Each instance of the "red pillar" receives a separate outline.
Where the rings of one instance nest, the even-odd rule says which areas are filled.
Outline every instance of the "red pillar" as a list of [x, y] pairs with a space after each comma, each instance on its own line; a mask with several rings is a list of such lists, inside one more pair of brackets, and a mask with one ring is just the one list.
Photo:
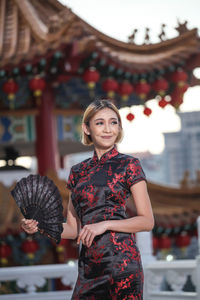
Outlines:
[[53, 111], [54, 107], [54, 95], [53, 91], [51, 87], [47, 87], [43, 93], [41, 99], [41, 103], [39, 109], [39, 114], [36, 118], [36, 152], [38, 163], [38, 174], [42, 175], [46, 174], [47, 170], [50, 169], [57, 170], [59, 165], [58, 163], [59, 161], [58, 151], [57, 138], [56, 122], [56, 118]]

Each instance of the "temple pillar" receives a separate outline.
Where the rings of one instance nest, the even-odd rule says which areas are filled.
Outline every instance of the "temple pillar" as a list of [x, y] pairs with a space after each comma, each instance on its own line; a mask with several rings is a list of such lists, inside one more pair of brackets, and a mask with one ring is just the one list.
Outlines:
[[39, 115], [36, 116], [36, 154], [38, 162], [38, 174], [42, 175], [46, 174], [47, 170], [49, 169], [57, 171], [59, 164], [59, 160], [57, 140], [56, 119], [54, 112], [54, 93], [52, 88], [48, 86], [43, 92], [41, 99], [41, 103], [39, 109]]

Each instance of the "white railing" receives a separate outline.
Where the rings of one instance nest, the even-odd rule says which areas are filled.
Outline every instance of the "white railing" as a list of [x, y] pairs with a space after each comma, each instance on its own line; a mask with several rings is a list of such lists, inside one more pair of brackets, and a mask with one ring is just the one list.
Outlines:
[[[200, 277], [198, 277], [197, 270], [200, 266], [200, 260], [199, 263], [197, 258], [193, 260], [178, 260], [169, 262], [165, 261], [158, 261], [150, 264], [146, 266], [145, 272], [146, 278], [146, 294], [148, 300], [154, 300], [183, 299], [188, 300], [193, 299], [194, 300], [200, 299], [200, 295], [198, 289], [200, 281]], [[184, 291], [184, 287], [188, 281], [190, 279], [190, 286], [194, 286], [194, 291], [188, 292]], [[163, 284], [170, 286], [171, 291], [166, 291]]]
[[48, 280], [60, 278], [63, 285], [67, 286], [71, 286], [73, 288], [76, 281], [77, 275], [77, 262], [72, 261], [67, 264], [47, 265], [30, 266], [16, 267], [12, 267], [4, 268], [0, 269], [0, 285], [4, 282], [8, 282], [15, 281], [20, 293], [16, 294], [12, 294], [0, 295], [0, 300], [22, 300], [26, 299], [31, 300], [66, 300], [71, 299], [72, 290], [67, 291], [57, 291], [37, 292], [37, 289], [44, 287]]
[[[196, 259], [190, 260], [177, 260], [169, 262], [165, 261], [155, 261], [146, 265], [145, 268], [145, 300], [177, 300], [181, 299], [188, 300], [200, 300], [200, 217], [198, 217], [198, 236], [199, 254]], [[191, 287], [191, 292], [187, 291], [186, 284]], [[170, 287], [170, 291], [166, 288], [166, 286]]]

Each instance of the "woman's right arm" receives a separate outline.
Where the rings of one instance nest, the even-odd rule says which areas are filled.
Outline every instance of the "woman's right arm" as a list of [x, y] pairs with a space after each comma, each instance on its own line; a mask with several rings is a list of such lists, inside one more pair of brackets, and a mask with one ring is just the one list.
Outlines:
[[[67, 222], [65, 223], [63, 223], [63, 231], [61, 235], [61, 238], [66, 239], [75, 239], [78, 235], [80, 223], [79, 219], [74, 209], [71, 199], [71, 194], [70, 192], [69, 199], [67, 217]], [[37, 228], [38, 222], [34, 220], [24, 219], [22, 219], [21, 224], [21, 226], [25, 232], [26, 231], [28, 234], [32, 234], [38, 231], [38, 226]]]
[[63, 231], [61, 235], [61, 238], [66, 239], [73, 239], [77, 238], [79, 232], [80, 222], [78, 217], [75, 211], [74, 207], [72, 203], [71, 196], [71, 192], [69, 196], [68, 210], [67, 215], [67, 219], [66, 223], [63, 223]]

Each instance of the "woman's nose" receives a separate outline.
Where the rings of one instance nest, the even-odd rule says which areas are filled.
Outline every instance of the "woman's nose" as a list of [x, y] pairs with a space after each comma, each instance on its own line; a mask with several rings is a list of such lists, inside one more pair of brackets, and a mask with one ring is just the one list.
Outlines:
[[111, 132], [110, 124], [105, 124], [104, 129], [105, 132]]

